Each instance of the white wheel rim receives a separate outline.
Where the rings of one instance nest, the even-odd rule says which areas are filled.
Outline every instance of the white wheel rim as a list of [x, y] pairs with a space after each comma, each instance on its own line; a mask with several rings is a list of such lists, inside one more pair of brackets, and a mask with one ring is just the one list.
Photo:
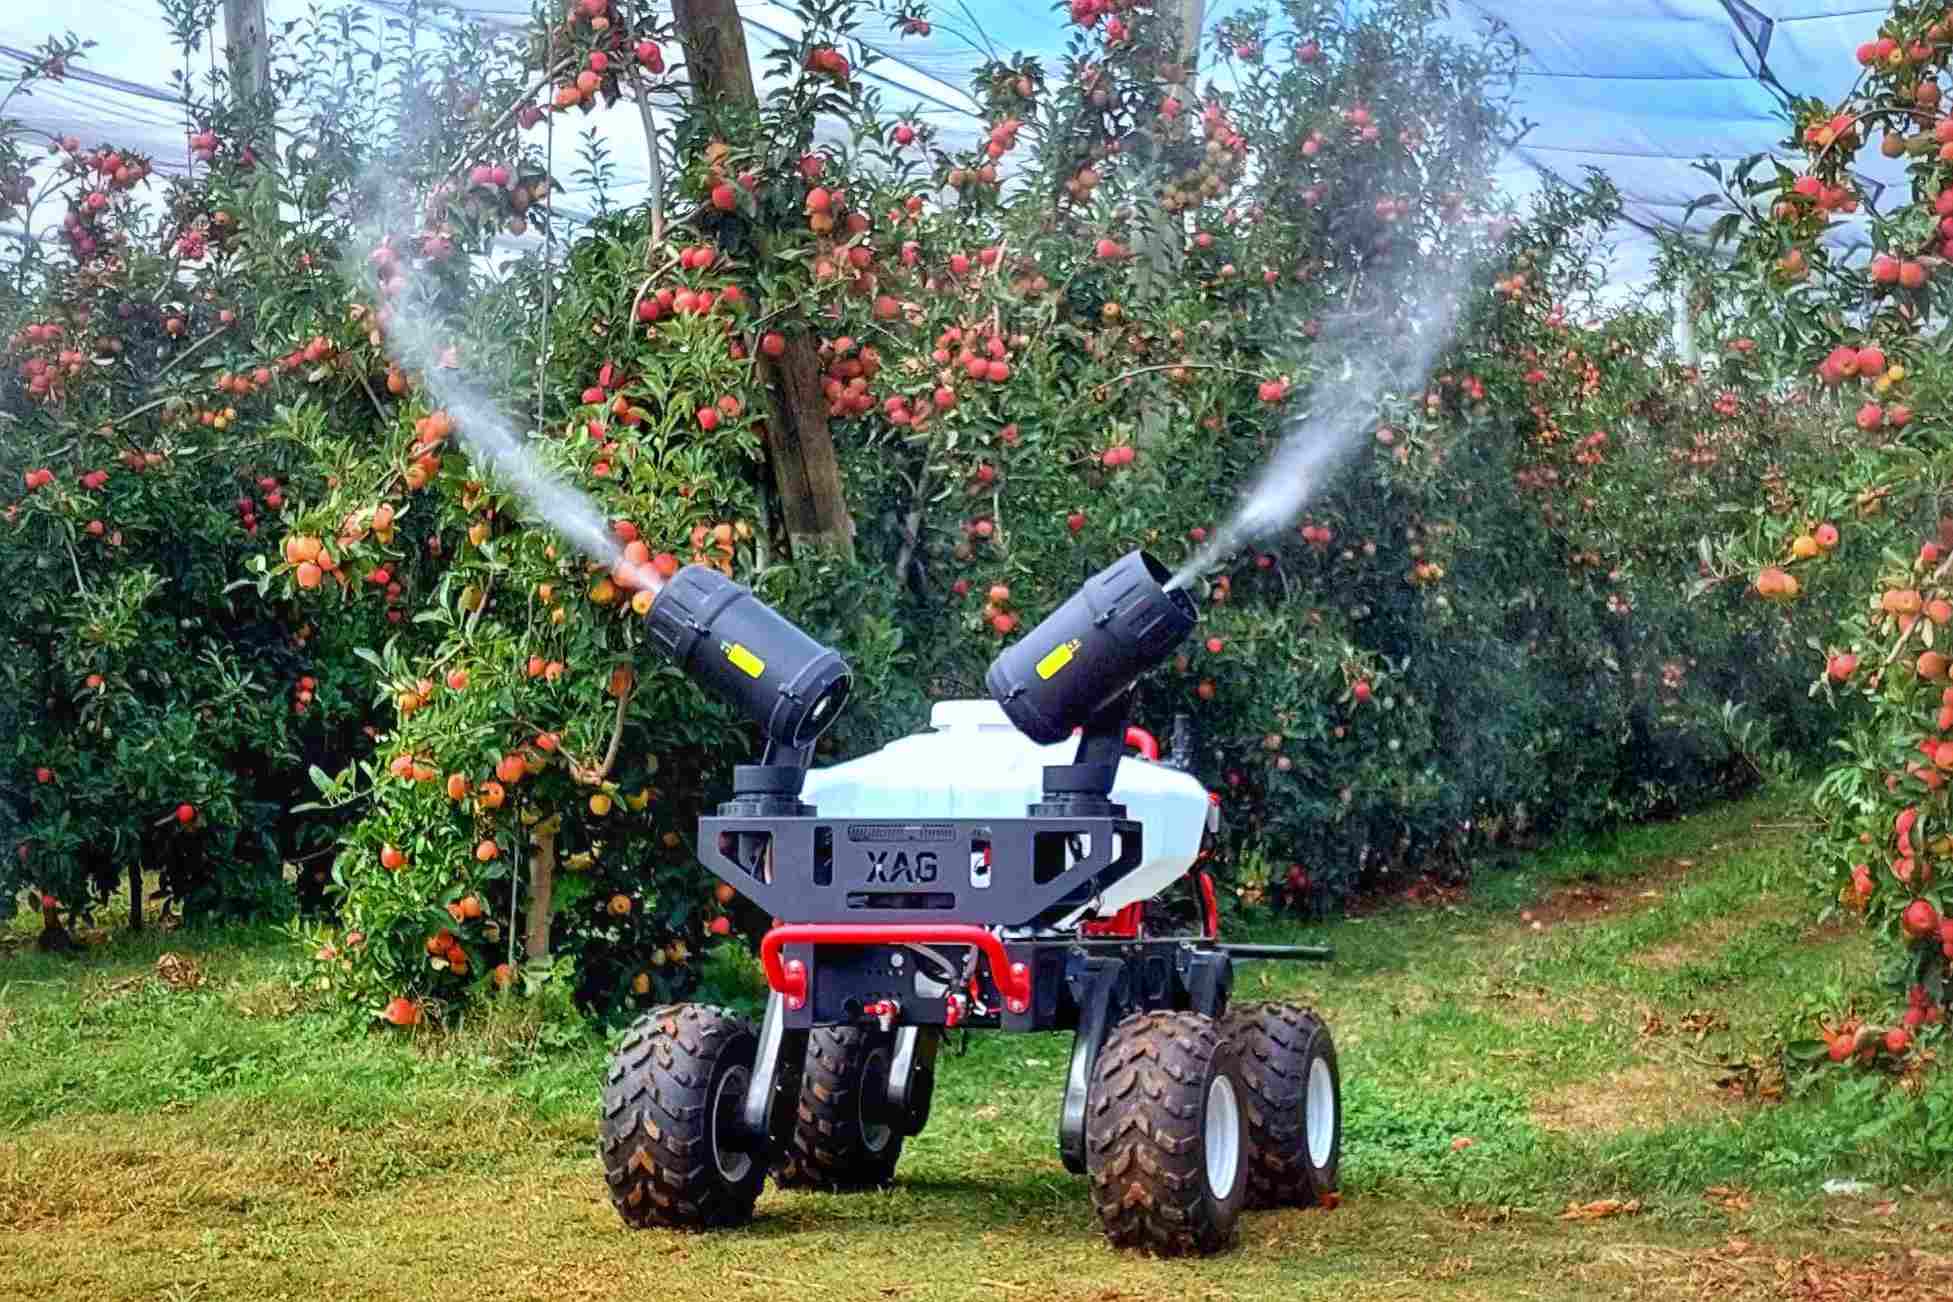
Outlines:
[[1235, 1090], [1228, 1075], [1220, 1074], [1211, 1082], [1207, 1094], [1203, 1140], [1206, 1177], [1211, 1192], [1217, 1199], [1226, 1199], [1233, 1191], [1238, 1177], [1242, 1128], [1242, 1119]]
[[865, 1063], [858, 1094], [857, 1120], [864, 1150], [872, 1154], [881, 1154], [893, 1137], [893, 1128], [880, 1118], [886, 1114], [886, 1094], [889, 1063], [886, 1052], [878, 1048], [870, 1053]]
[[1311, 1061], [1304, 1110], [1308, 1152], [1312, 1166], [1319, 1170], [1327, 1166], [1330, 1160], [1336, 1126], [1336, 1103], [1334, 1082], [1326, 1059], [1318, 1057]]
[[732, 1067], [721, 1076], [712, 1101], [710, 1141], [715, 1167], [726, 1182], [736, 1184], [745, 1179], [751, 1170], [752, 1156], [743, 1150], [729, 1147], [721, 1140], [742, 1107], [750, 1074], [745, 1067]]

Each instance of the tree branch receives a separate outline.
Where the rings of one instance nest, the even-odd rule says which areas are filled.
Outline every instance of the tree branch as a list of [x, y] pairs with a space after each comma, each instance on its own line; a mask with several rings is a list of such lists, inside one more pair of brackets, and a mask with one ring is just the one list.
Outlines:
[[[1914, 633], [1927, 618], [1923, 609], [1915, 615], [1913, 624], [1904, 629], [1882, 662], [1881, 669], [1890, 666], [1911, 639]], [[1937, 583], [1953, 564], [1953, 550], [1947, 556], [1927, 579], [1928, 584]]]
[[612, 733], [599, 776], [599, 781], [606, 779], [614, 768], [619, 752], [626, 721], [628, 706], [636, 688], [634, 676], [631, 685], [619, 695], [614, 720]]
[[[221, 326], [194, 342], [164, 365], [158, 372], [152, 384], [159, 383], [174, 367], [229, 330], [230, 326]], [[121, 424], [166, 404], [169, 400], [169, 395], [165, 394], [110, 420], [107, 425], [118, 432]]]
[[64, 542], [71, 560], [77, 582], [79, 592], [84, 598], [88, 595], [72, 540], [64, 538]]
[[362, 386], [370, 400], [380, 421], [383, 426], [390, 423], [388, 414], [363, 370], [359, 376]]
[[450, 167], [443, 179], [451, 179], [465, 168], [483, 145], [489, 141], [513, 119], [520, 109], [559, 75], [576, 64], [576, 56], [568, 56], [546, 69], [538, 82], [513, 100], [500, 117], [491, 124]]
[[904, 522], [903, 537], [895, 568], [895, 576], [898, 584], [905, 583], [919, 543], [919, 532], [930, 483], [930, 466], [926, 447], [923, 464], [917, 478], [911, 508]]
[[661, 160], [657, 133], [646, 86], [635, 54], [627, 50], [620, 54], [626, 61], [645, 137], [651, 204], [651, 238], [646, 257], [647, 268], [655, 252], [664, 243], [665, 213]]
[[1215, 370], [1245, 376], [1259, 381], [1274, 378], [1260, 373], [1222, 364], [1190, 362], [1175, 362], [1142, 367], [1127, 371], [1104, 381], [1098, 381], [1090, 387], [1106, 388], [1144, 374], [1178, 369], [1191, 370]]
[[605, 781], [613, 770], [618, 757], [627, 717], [628, 706], [635, 689], [635, 678], [632, 685], [619, 695], [613, 723], [613, 729], [601, 767], [596, 771], [594, 780], [597, 784]]
[[1829, 152], [1843, 139], [1852, 134], [1857, 126], [1874, 117], [1901, 114], [1916, 116], [1930, 123], [1935, 120], [1933, 115], [1917, 109], [1892, 106], [1886, 106], [1868, 110], [1853, 117], [1844, 132], [1835, 134], [1832, 141], [1823, 146], [1813, 158], [1811, 165], [1813, 173]]
[[603, 760], [600, 765], [593, 767], [571, 762], [569, 767], [574, 781], [586, 785], [600, 785], [608, 779], [618, 758], [627, 719], [628, 706], [635, 690], [635, 679], [632, 685], [619, 695], [615, 712], [612, 731]]
[[119, 431], [122, 424], [148, 412], [164, 405], [168, 400], [167, 394], [165, 397], [157, 398], [117, 418], [112, 418], [108, 423], [111, 428]]
[[[678, 265], [676, 260], [668, 259], [663, 266], [650, 271], [641, 283], [634, 297], [627, 322], [627, 333], [638, 324], [637, 313], [644, 297], [650, 286], [657, 278]], [[657, 246], [654, 240], [653, 247]]]
[[167, 362], [156, 375], [157, 382], [167, 376], [172, 369], [212, 341], [225, 333], [231, 328], [227, 325], [221, 325], [214, 330], [197, 340]]
[[472, 636], [482, 614], [486, 609], [494, 587], [495, 575], [491, 572], [486, 578], [483, 585], [480, 604], [470, 613], [465, 628], [465, 635]]

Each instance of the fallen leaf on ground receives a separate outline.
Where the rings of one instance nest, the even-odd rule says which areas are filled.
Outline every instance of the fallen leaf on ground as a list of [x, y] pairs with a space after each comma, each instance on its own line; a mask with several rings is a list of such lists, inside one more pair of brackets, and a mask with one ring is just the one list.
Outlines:
[[1569, 1203], [1566, 1209], [1559, 1217], [1563, 1220], [1597, 1220], [1619, 1215], [1634, 1215], [1642, 1209], [1640, 1200], [1601, 1199], [1585, 1203]]
[[1712, 1186], [1704, 1191], [1704, 1197], [1728, 1212], [1735, 1213], [1749, 1211], [1753, 1204], [1753, 1199], [1747, 1191], [1726, 1186]]
[[1698, 1042], [1715, 1030], [1728, 1028], [1727, 1017], [1717, 1010], [1693, 1009], [1684, 1016], [1680, 1024], [1680, 1029], [1684, 1032], [1692, 1035]]
[[203, 984], [203, 973], [194, 961], [171, 951], [160, 956], [156, 964], [157, 977], [170, 989], [178, 991], [197, 988]]

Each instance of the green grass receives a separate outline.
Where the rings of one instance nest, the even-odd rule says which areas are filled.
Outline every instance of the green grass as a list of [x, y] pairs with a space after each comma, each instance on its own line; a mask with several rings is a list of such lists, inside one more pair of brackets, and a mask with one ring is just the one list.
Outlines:
[[[967, 1055], [946, 1057], [930, 1130], [909, 1145], [894, 1189], [851, 1196], [767, 1193], [749, 1230], [707, 1237], [626, 1231], [607, 1205], [593, 1154], [597, 1086], [607, 1051], [594, 1035], [547, 1047], [518, 1009], [492, 1012], [450, 1032], [359, 1032], [309, 990], [284, 938], [269, 930], [115, 935], [79, 956], [40, 956], [13, 934], [0, 948], [0, 1262], [0, 1298], [437, 1297], [612, 1297], [656, 1289], [733, 1297], [882, 1298], [1637, 1298], [1777, 1296], [1778, 1269], [1801, 1257], [1845, 1296], [1869, 1296], [1861, 1271], [1885, 1276], [1890, 1298], [1953, 1295], [1953, 1264], [1914, 1258], [1909, 1278], [1879, 1263], [1953, 1215], [1946, 1164], [1953, 1091], [1937, 1085], [1915, 1100], [1874, 1081], [1818, 1086], [1787, 1103], [1733, 1098], [1718, 1086], [1728, 1062], [1761, 1065], [1799, 1002], [1822, 988], [1870, 989], [1875, 947], [1852, 929], [1815, 930], [1793, 870], [1795, 833], [1771, 823], [1782, 801], [1767, 798], [1486, 869], [1459, 904], [1397, 908], [1313, 927], [1261, 921], [1252, 938], [1329, 942], [1339, 953], [1330, 967], [1244, 966], [1236, 998], [1304, 998], [1328, 1016], [1342, 1054], [1347, 1124], [1341, 1208], [1249, 1215], [1238, 1248], [1212, 1261], [1165, 1263], [1110, 1252], [1095, 1230], [1082, 1183], [1056, 1159], [1055, 1120], [1069, 1043], [1061, 1036], [973, 1037]], [[172, 992], [152, 975], [164, 951], [190, 956], [205, 976], [197, 989]], [[1640, 1214], [1572, 1224], [1559, 1218], [1569, 1202], [1638, 1199]], [[1832, 1176], [1871, 1183], [1864, 1196], [1826, 1197]]]

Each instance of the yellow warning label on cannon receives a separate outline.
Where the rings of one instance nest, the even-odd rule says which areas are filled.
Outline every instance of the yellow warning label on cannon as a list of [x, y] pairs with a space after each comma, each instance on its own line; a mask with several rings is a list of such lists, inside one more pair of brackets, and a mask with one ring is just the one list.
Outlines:
[[742, 644], [732, 643], [722, 646], [726, 657], [734, 666], [752, 678], [759, 678], [765, 669], [765, 663]]
[[1070, 663], [1081, 643], [1076, 638], [1055, 647], [1036, 663], [1035, 670], [1041, 679], [1048, 680]]

